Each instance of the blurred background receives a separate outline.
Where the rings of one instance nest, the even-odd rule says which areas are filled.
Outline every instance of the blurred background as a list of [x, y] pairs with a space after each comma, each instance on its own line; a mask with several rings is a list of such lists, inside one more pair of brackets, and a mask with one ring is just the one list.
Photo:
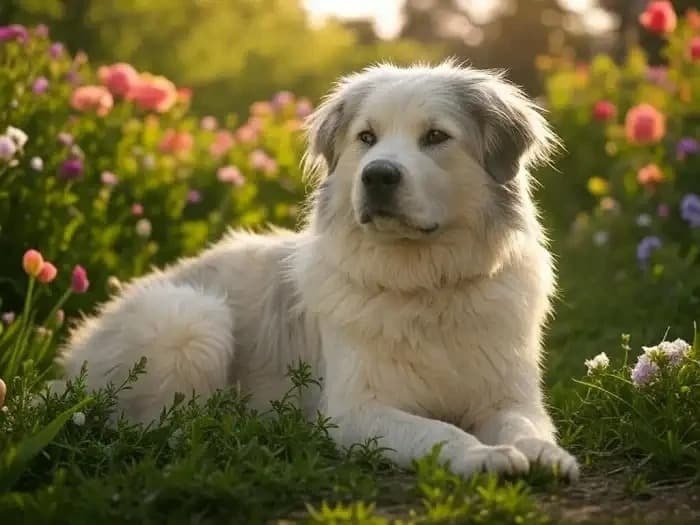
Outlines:
[[[606, 53], [620, 60], [632, 43], [640, 42], [651, 54], [650, 62], [657, 59], [659, 40], [640, 33], [637, 18], [646, 5], [646, 0], [179, 0], [1, 0], [0, 23], [49, 24], [54, 39], [64, 42], [70, 51], [84, 50], [94, 63], [129, 62], [138, 69], [162, 73], [178, 85], [192, 88], [197, 94], [192, 103], [195, 113], [219, 115], [232, 111], [244, 113], [253, 101], [268, 98], [283, 88], [316, 100], [337, 76], [381, 59], [401, 63], [455, 56], [479, 67], [508, 68], [511, 79], [537, 95], [541, 89], [534, 59], [541, 54], [569, 55], [583, 61], [598, 53]], [[697, 4], [697, 0], [678, 0], [673, 3], [678, 12]]]

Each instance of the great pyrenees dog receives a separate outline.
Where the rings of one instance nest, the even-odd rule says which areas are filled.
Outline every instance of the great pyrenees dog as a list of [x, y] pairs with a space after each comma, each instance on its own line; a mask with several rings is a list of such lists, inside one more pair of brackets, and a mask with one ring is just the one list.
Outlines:
[[375, 437], [399, 466], [407, 467], [441, 443], [441, 458], [462, 476], [484, 471], [519, 475], [538, 463], [573, 481], [578, 475], [577, 460], [559, 446], [541, 391], [541, 338], [555, 284], [552, 262], [530, 193], [532, 164], [547, 160], [557, 141], [536, 106], [518, 89], [497, 74], [447, 63], [432, 67], [375, 66], [341, 80], [307, 122], [308, 152], [304, 163], [316, 182], [305, 224], [298, 232], [274, 230], [265, 234], [234, 232], [200, 255], [130, 282], [94, 316], [76, 326], [60, 360], [68, 377], [77, 375], [86, 360], [90, 388], [123, 381], [128, 371], [142, 356], [147, 356], [147, 373], [120, 397], [121, 409], [133, 420], [151, 422], [178, 392], [206, 397], [218, 389], [236, 387], [251, 395], [253, 407], [264, 409], [290, 389], [288, 366], [302, 359], [323, 382], [318, 394], [303, 401], [310, 417], [320, 411], [334, 421], [333, 438], [343, 447]]

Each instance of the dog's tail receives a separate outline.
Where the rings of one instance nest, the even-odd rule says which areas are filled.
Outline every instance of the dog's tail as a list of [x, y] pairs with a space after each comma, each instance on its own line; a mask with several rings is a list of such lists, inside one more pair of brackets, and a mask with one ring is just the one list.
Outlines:
[[175, 393], [181, 392], [188, 396], [194, 391], [204, 399], [227, 384], [234, 351], [233, 331], [234, 327], [233, 315], [224, 298], [212, 295], [188, 285], [179, 285], [160, 279], [149, 279], [142, 283], [137, 282], [125, 289], [123, 295], [106, 304], [98, 317], [83, 320], [72, 333], [68, 344], [59, 360], [69, 378], [77, 376], [86, 361], [88, 386], [95, 389], [104, 386], [109, 382], [118, 385], [126, 379], [129, 371], [144, 355], [147, 359], [146, 372], [132, 385], [120, 393], [120, 405], [131, 420], [147, 422], [157, 418], [163, 407], [172, 403]]

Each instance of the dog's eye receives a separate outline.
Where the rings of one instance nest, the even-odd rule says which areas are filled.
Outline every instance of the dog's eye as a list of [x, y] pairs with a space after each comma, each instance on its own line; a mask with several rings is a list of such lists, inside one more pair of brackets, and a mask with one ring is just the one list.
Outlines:
[[448, 134], [438, 129], [429, 129], [425, 134], [422, 139], [422, 143], [427, 146], [431, 146], [438, 145], [445, 142], [451, 138]]
[[368, 130], [364, 130], [358, 134], [358, 139], [362, 142], [372, 147], [378, 141], [376, 136], [373, 131]]

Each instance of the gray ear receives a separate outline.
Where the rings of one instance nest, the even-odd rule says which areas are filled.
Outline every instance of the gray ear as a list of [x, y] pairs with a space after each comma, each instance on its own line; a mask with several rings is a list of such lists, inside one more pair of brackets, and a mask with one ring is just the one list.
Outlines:
[[334, 94], [323, 102], [319, 107], [309, 118], [307, 122], [308, 149], [308, 153], [313, 159], [323, 158], [326, 165], [328, 174], [333, 172], [337, 164], [337, 140], [340, 133], [341, 125], [343, 118], [345, 105], [338, 95]]
[[487, 73], [480, 79], [470, 78], [470, 104], [481, 126], [483, 135], [483, 160], [486, 171], [500, 184], [504, 184], [513, 179], [521, 169], [538, 162], [546, 162], [559, 144], [556, 137], [543, 117], [540, 110], [521, 90], [505, 80], [497, 73]]

